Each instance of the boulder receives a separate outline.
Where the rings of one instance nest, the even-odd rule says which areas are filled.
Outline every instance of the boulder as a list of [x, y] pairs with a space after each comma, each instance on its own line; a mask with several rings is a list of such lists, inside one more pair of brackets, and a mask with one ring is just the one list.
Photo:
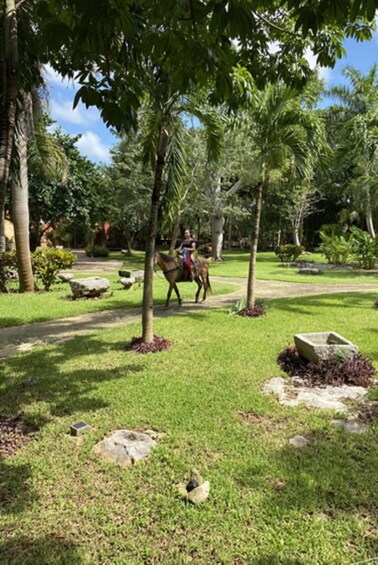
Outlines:
[[144, 279], [144, 271], [142, 270], [119, 270], [118, 273], [121, 279], [122, 278], [132, 278], [136, 280], [133, 282], [142, 283], [143, 283]]
[[133, 277], [125, 278], [127, 277], [121, 277], [117, 282], [121, 284], [127, 290], [131, 288], [136, 281], [137, 280]]
[[322, 270], [318, 268], [310, 267], [303, 267], [298, 269], [298, 274], [309, 275], [320, 275], [322, 274]]
[[149, 435], [131, 430], [122, 429], [114, 431], [111, 435], [98, 443], [93, 448], [96, 453], [106, 460], [122, 466], [127, 466], [132, 465], [136, 462], [147, 457], [151, 451], [157, 444]]
[[73, 279], [69, 280], [69, 282], [74, 298], [91, 297], [89, 298], [97, 297], [104, 293], [109, 289], [110, 285], [108, 279], [97, 277], [92, 277], [88, 278], [78, 279]]
[[63, 282], [63, 283], [68, 282], [73, 279], [74, 279], [75, 275], [73, 273], [69, 272], [64, 272], [62, 273], [58, 273], [57, 277]]

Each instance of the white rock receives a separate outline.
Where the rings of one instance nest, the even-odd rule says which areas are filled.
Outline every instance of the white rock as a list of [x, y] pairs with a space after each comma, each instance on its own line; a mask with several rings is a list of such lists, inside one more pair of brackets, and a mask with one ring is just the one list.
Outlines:
[[110, 285], [108, 279], [97, 277], [89, 277], [91, 278], [75, 279], [71, 279], [69, 282], [74, 298], [89, 297], [98, 297], [109, 289]]
[[124, 430], [117, 430], [109, 436], [94, 446], [94, 451], [106, 460], [116, 463], [122, 466], [127, 465], [131, 465], [140, 460], [148, 456], [153, 448], [158, 444], [148, 435], [143, 433], [122, 429]]
[[289, 439], [289, 444], [298, 449], [304, 448], [305, 447], [310, 443], [308, 439], [306, 437], [299, 435], [297, 435]]
[[73, 279], [75, 275], [72, 273], [66, 272], [68, 273], [58, 273], [57, 277], [63, 282], [68, 282]]
[[367, 425], [364, 423], [357, 420], [331, 420], [333, 425], [344, 429], [350, 433], [359, 434], [364, 433], [367, 429]]

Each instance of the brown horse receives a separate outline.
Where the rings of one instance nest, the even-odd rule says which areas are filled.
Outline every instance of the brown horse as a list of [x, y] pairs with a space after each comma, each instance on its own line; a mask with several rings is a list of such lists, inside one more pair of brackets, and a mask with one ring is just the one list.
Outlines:
[[[182, 260], [180, 256], [176, 257], [170, 256], [160, 252], [156, 251], [154, 258], [154, 264], [159, 266], [162, 270], [165, 277], [169, 284], [166, 303], [167, 308], [169, 304], [172, 291], [173, 289], [177, 296], [179, 304], [182, 304], [182, 300], [176, 283], [189, 281], [189, 277]], [[205, 259], [196, 256], [193, 260], [192, 266], [193, 280], [197, 283], [198, 287], [195, 297], [195, 302], [198, 302], [201, 289], [203, 288], [203, 295], [202, 302], [206, 300], [206, 296], [208, 289], [211, 293], [211, 289], [208, 272], [209, 264]]]

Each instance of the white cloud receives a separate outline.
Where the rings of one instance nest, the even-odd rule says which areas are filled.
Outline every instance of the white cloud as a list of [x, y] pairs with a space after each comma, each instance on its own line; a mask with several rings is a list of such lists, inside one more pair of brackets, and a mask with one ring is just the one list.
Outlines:
[[83, 136], [77, 141], [76, 145], [82, 154], [86, 155], [89, 159], [96, 160], [106, 162], [110, 162], [110, 148], [104, 144], [98, 134], [92, 131], [87, 131], [81, 135]]
[[315, 69], [315, 67], [318, 71], [319, 77], [327, 82], [330, 80], [332, 69], [328, 67], [324, 67], [317, 65], [317, 57], [313, 52], [310, 47], [307, 47], [304, 55], [311, 69]]
[[78, 89], [80, 86], [78, 82], [72, 79], [65, 78], [53, 69], [49, 63], [44, 66], [44, 71], [45, 79], [48, 85], [56, 87], [71, 88], [74, 90]]
[[50, 109], [51, 115], [54, 120], [66, 122], [78, 125], [85, 125], [87, 126], [96, 121], [101, 119], [97, 110], [93, 108], [86, 109], [85, 106], [79, 103], [77, 107], [73, 110], [73, 103], [72, 99], [59, 102], [54, 98], [50, 103]]

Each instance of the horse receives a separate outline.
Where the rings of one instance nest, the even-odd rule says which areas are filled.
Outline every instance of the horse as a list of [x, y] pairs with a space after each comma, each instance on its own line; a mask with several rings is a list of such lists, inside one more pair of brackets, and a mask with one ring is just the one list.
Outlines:
[[[183, 303], [176, 283], [189, 281], [189, 277], [181, 258], [172, 256], [156, 251], [155, 250], [154, 261], [154, 265], [158, 265], [161, 269], [169, 285], [165, 307], [169, 307], [170, 298], [173, 290], [175, 291], [180, 305]], [[198, 287], [195, 297], [195, 302], [198, 303], [200, 293], [203, 288], [203, 294], [202, 303], [206, 300], [207, 290], [211, 292], [211, 288], [208, 271], [209, 267], [209, 263], [204, 259], [199, 257], [195, 257], [192, 264], [193, 279], [197, 283]]]

